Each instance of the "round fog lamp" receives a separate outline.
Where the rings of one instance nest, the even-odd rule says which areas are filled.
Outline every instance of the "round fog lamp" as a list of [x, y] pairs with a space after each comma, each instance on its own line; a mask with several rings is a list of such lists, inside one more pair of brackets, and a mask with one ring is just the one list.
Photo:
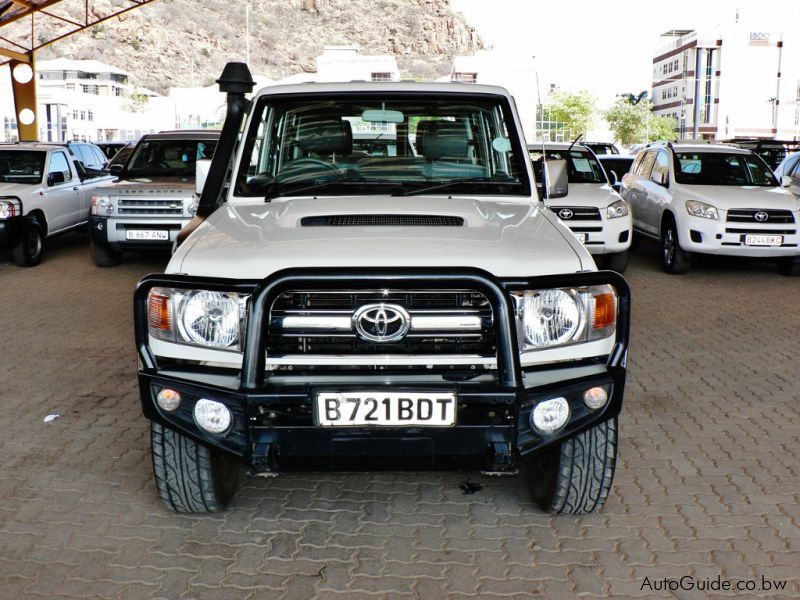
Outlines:
[[232, 416], [229, 410], [224, 404], [214, 401], [206, 399], [199, 399], [195, 405], [194, 410], [194, 417], [197, 424], [204, 430], [214, 434], [220, 434], [225, 432], [229, 429], [232, 420]]
[[608, 394], [604, 388], [599, 386], [588, 389], [584, 392], [583, 399], [587, 407], [594, 410], [598, 409], [604, 406], [608, 400]]
[[164, 388], [159, 391], [156, 398], [159, 407], [166, 411], [171, 412], [175, 410], [180, 406], [181, 400], [181, 396], [179, 392], [168, 388]]
[[531, 416], [531, 423], [534, 428], [539, 431], [546, 434], [552, 433], [564, 426], [569, 418], [570, 412], [568, 401], [563, 397], [559, 397], [541, 402], [534, 407]]

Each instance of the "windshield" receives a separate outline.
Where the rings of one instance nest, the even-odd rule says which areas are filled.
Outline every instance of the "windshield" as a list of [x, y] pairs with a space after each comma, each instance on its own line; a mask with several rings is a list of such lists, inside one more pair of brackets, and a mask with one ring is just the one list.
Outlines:
[[[603, 184], [607, 183], [606, 175], [593, 154], [585, 149], [574, 147], [571, 151], [546, 149], [546, 160], [567, 160], [568, 183], [592, 183]], [[530, 154], [535, 176], [537, 181], [543, 181], [542, 174], [542, 152], [531, 147]]]
[[758, 156], [751, 154], [726, 153], [716, 152], [676, 152], [675, 179], [677, 183], [685, 184], [704, 185], [757, 186], [777, 186], [778, 184], [768, 166]]
[[587, 143], [587, 147], [588, 145], [596, 155], [618, 155], [619, 153], [618, 149], [613, 144], [607, 143]]
[[41, 183], [46, 153], [41, 151], [0, 150], [0, 182], [9, 182], [27, 184], [36, 184]]
[[212, 159], [217, 140], [176, 140], [143, 140], [135, 148], [126, 165], [126, 177], [195, 177], [195, 166], [198, 159]]
[[255, 109], [236, 182], [236, 194], [242, 196], [308, 195], [313, 187], [313, 195], [338, 195], [387, 193], [402, 195], [440, 186], [436, 194], [471, 193], [486, 195], [530, 195], [520, 144], [507, 100], [502, 97], [458, 94], [375, 94], [342, 94], [328, 100], [319, 94], [283, 99], [261, 98]]

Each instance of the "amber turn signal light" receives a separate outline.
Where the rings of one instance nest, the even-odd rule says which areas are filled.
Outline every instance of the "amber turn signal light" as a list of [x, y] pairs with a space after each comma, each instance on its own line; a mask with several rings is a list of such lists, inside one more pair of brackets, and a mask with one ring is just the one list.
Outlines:
[[172, 328], [172, 323], [170, 302], [171, 300], [169, 296], [155, 291], [151, 291], [148, 298], [148, 319], [150, 330], [170, 331]]
[[592, 326], [594, 330], [603, 329], [614, 325], [616, 320], [616, 301], [614, 293], [606, 292], [594, 296], [594, 307], [592, 321]]

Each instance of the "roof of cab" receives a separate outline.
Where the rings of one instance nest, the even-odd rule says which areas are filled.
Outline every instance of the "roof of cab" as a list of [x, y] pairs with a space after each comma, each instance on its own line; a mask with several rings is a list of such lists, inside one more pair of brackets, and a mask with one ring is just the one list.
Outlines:
[[478, 95], [485, 94], [505, 96], [511, 98], [509, 93], [504, 87], [477, 84], [454, 82], [413, 82], [409, 81], [389, 82], [350, 81], [352, 82], [327, 83], [314, 82], [295, 84], [267, 86], [258, 91], [256, 98], [264, 96], [286, 94], [339, 93], [365, 92], [372, 93], [410, 92], [427, 93], [444, 93]]

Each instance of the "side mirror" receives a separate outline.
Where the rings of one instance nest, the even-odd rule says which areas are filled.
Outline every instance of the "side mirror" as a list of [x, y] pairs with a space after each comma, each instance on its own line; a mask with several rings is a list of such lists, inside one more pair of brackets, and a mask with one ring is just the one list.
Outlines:
[[56, 171], [58, 172], [53, 172], [48, 174], [47, 182], [48, 186], [52, 186], [62, 184], [66, 181], [64, 173], [60, 171]]
[[611, 182], [612, 186], [616, 185], [620, 182], [619, 178], [614, 170], [609, 170], [609, 174], [612, 178]]
[[781, 187], [786, 188], [790, 188], [792, 184], [792, 178], [789, 176], [784, 175], [781, 179]]
[[547, 192], [546, 199], [554, 199], [568, 196], [568, 185], [567, 160], [553, 160], [545, 162], [545, 184]]
[[117, 164], [111, 165], [108, 170], [111, 175], [118, 177], [121, 175], [123, 169], [123, 165], [118, 163]]
[[195, 188], [197, 196], [201, 196], [210, 168], [212, 160], [210, 159], [200, 159], [196, 161], [196, 179]]
[[664, 186], [662, 187], [667, 187], [668, 181], [668, 174], [662, 171], [657, 172], [653, 173], [653, 181], [659, 185]]

